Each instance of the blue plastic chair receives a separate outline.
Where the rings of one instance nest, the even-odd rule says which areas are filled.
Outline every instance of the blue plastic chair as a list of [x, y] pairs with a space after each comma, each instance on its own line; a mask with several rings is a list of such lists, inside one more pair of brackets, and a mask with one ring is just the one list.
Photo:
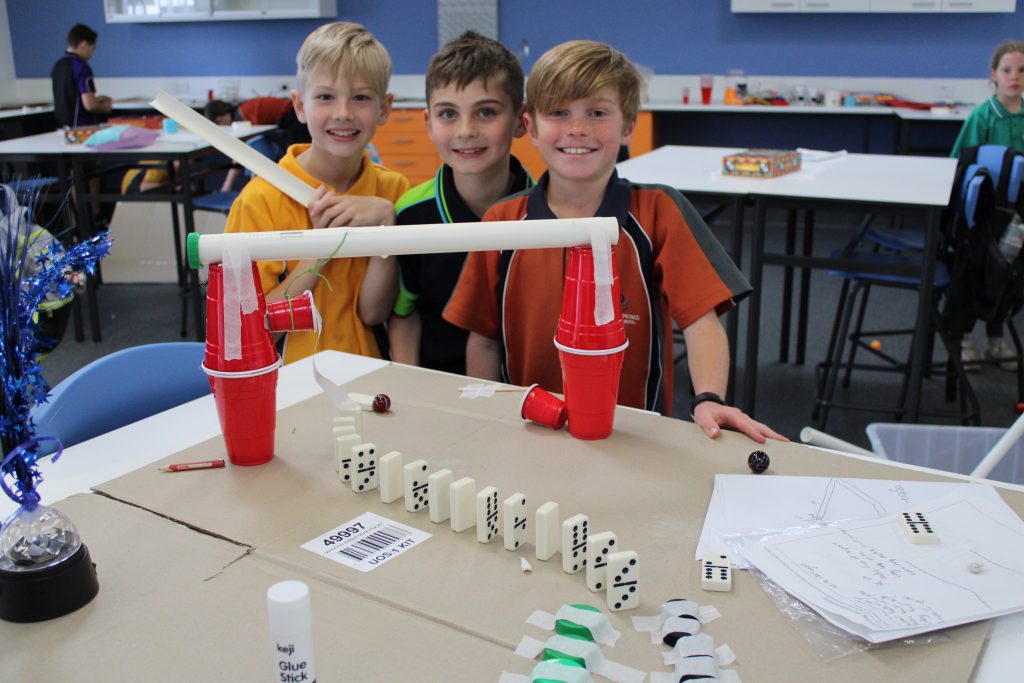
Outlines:
[[204, 356], [204, 344], [199, 342], [173, 342], [138, 346], [120, 350], [96, 360], [75, 372], [53, 388], [48, 402], [35, 407], [32, 412], [38, 436], [55, 436], [68, 447], [211, 393], [210, 384], [200, 366]]

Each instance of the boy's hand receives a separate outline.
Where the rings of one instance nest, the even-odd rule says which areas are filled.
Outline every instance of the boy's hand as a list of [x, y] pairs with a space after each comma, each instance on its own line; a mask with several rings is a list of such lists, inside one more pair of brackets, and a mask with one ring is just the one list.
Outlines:
[[395, 225], [394, 205], [384, 198], [377, 197], [337, 194], [325, 186], [321, 186], [315, 191], [308, 210], [314, 228], [375, 226], [380, 225]]
[[779, 434], [764, 424], [756, 421], [751, 418], [738, 408], [719, 404], [710, 401], [706, 401], [698, 404], [694, 410], [693, 420], [710, 438], [718, 438], [722, 427], [741, 432], [758, 443], [765, 443], [767, 438], [783, 441], [789, 441], [789, 439]]

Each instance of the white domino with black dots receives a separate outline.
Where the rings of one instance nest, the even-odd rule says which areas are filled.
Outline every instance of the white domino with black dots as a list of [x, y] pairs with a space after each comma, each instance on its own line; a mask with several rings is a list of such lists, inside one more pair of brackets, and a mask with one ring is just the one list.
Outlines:
[[927, 517], [922, 512], [902, 512], [899, 516], [900, 524], [912, 544], [931, 544], [938, 543], [939, 539]]
[[403, 471], [405, 509], [410, 512], [416, 512], [427, 508], [429, 504], [428, 496], [429, 488], [428, 476], [429, 478], [428, 464], [423, 460], [416, 460], [405, 465]]
[[374, 444], [368, 442], [352, 447], [351, 454], [353, 472], [351, 482], [352, 490], [358, 493], [376, 489], [378, 485], [376, 448]]
[[609, 554], [607, 558], [607, 590], [606, 599], [608, 607], [613, 611], [621, 611], [635, 608], [639, 603], [639, 561], [638, 554], [634, 551], [624, 551]]
[[586, 581], [588, 589], [593, 592], [601, 591], [606, 589], [606, 572], [608, 555], [616, 550], [617, 538], [613, 532], [602, 532], [590, 536], [587, 543], [586, 556]]
[[489, 485], [476, 494], [477, 540], [482, 543], [488, 543], [498, 535], [499, 519], [498, 489]]
[[527, 532], [527, 502], [524, 494], [517, 492], [503, 501], [503, 528], [502, 533], [505, 550], [516, 550], [526, 542]]
[[732, 565], [727, 555], [719, 553], [711, 553], [701, 556], [701, 588], [706, 591], [713, 591], [726, 592], [731, 590], [732, 584]]
[[562, 523], [561, 542], [562, 564], [563, 571], [570, 573], [577, 573], [586, 566], [586, 555], [589, 531], [589, 521], [586, 515], [578, 514], [569, 518]]
[[350, 482], [352, 478], [352, 454], [353, 448], [363, 443], [362, 437], [355, 433], [335, 435], [335, 465], [339, 476], [339, 480], [346, 483]]
[[464, 477], [451, 484], [449, 488], [450, 514], [450, 525], [453, 532], [461, 532], [476, 525], [477, 518], [476, 513], [476, 485], [475, 480], [469, 477]]
[[537, 509], [535, 516], [535, 553], [538, 560], [544, 561], [548, 560], [558, 552], [560, 545], [560, 518], [559, 505], [554, 502], [548, 501]]

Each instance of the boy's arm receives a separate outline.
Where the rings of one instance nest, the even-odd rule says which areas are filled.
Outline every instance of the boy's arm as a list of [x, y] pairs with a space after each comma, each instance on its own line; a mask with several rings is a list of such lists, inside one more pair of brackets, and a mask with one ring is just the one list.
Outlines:
[[[683, 330], [686, 343], [689, 369], [695, 393], [712, 392], [722, 397], [726, 391], [730, 361], [727, 336], [714, 310], [706, 313]], [[752, 419], [738, 408], [719, 404], [712, 401], [704, 401], [697, 405], [692, 416], [694, 421], [712, 439], [719, 435], [721, 426], [744, 433], [758, 443], [764, 443], [766, 438], [788, 441], [785, 437], [763, 424]]]
[[364, 324], [368, 326], [378, 325], [387, 321], [395, 302], [398, 291], [398, 269], [396, 257], [371, 257], [361, 283], [357, 305], [357, 314]]
[[405, 316], [392, 315], [389, 319], [387, 329], [391, 351], [391, 356], [393, 361], [417, 366], [421, 363], [419, 354], [422, 325], [422, 320], [418, 312], [414, 310], [409, 315]]
[[467, 340], [466, 355], [466, 375], [487, 380], [500, 381], [500, 355], [498, 341], [471, 331]]
[[107, 114], [111, 113], [112, 109], [112, 101], [110, 97], [106, 96], [98, 96], [92, 92], [86, 92], [81, 94], [82, 106], [88, 111], [92, 113]]

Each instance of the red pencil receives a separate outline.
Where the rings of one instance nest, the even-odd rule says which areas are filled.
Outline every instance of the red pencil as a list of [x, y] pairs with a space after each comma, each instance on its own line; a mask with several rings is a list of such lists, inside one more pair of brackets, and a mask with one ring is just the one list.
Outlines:
[[222, 468], [226, 465], [224, 459], [217, 459], [211, 460], [171, 464], [157, 468], [163, 472], [174, 472], [205, 469]]

